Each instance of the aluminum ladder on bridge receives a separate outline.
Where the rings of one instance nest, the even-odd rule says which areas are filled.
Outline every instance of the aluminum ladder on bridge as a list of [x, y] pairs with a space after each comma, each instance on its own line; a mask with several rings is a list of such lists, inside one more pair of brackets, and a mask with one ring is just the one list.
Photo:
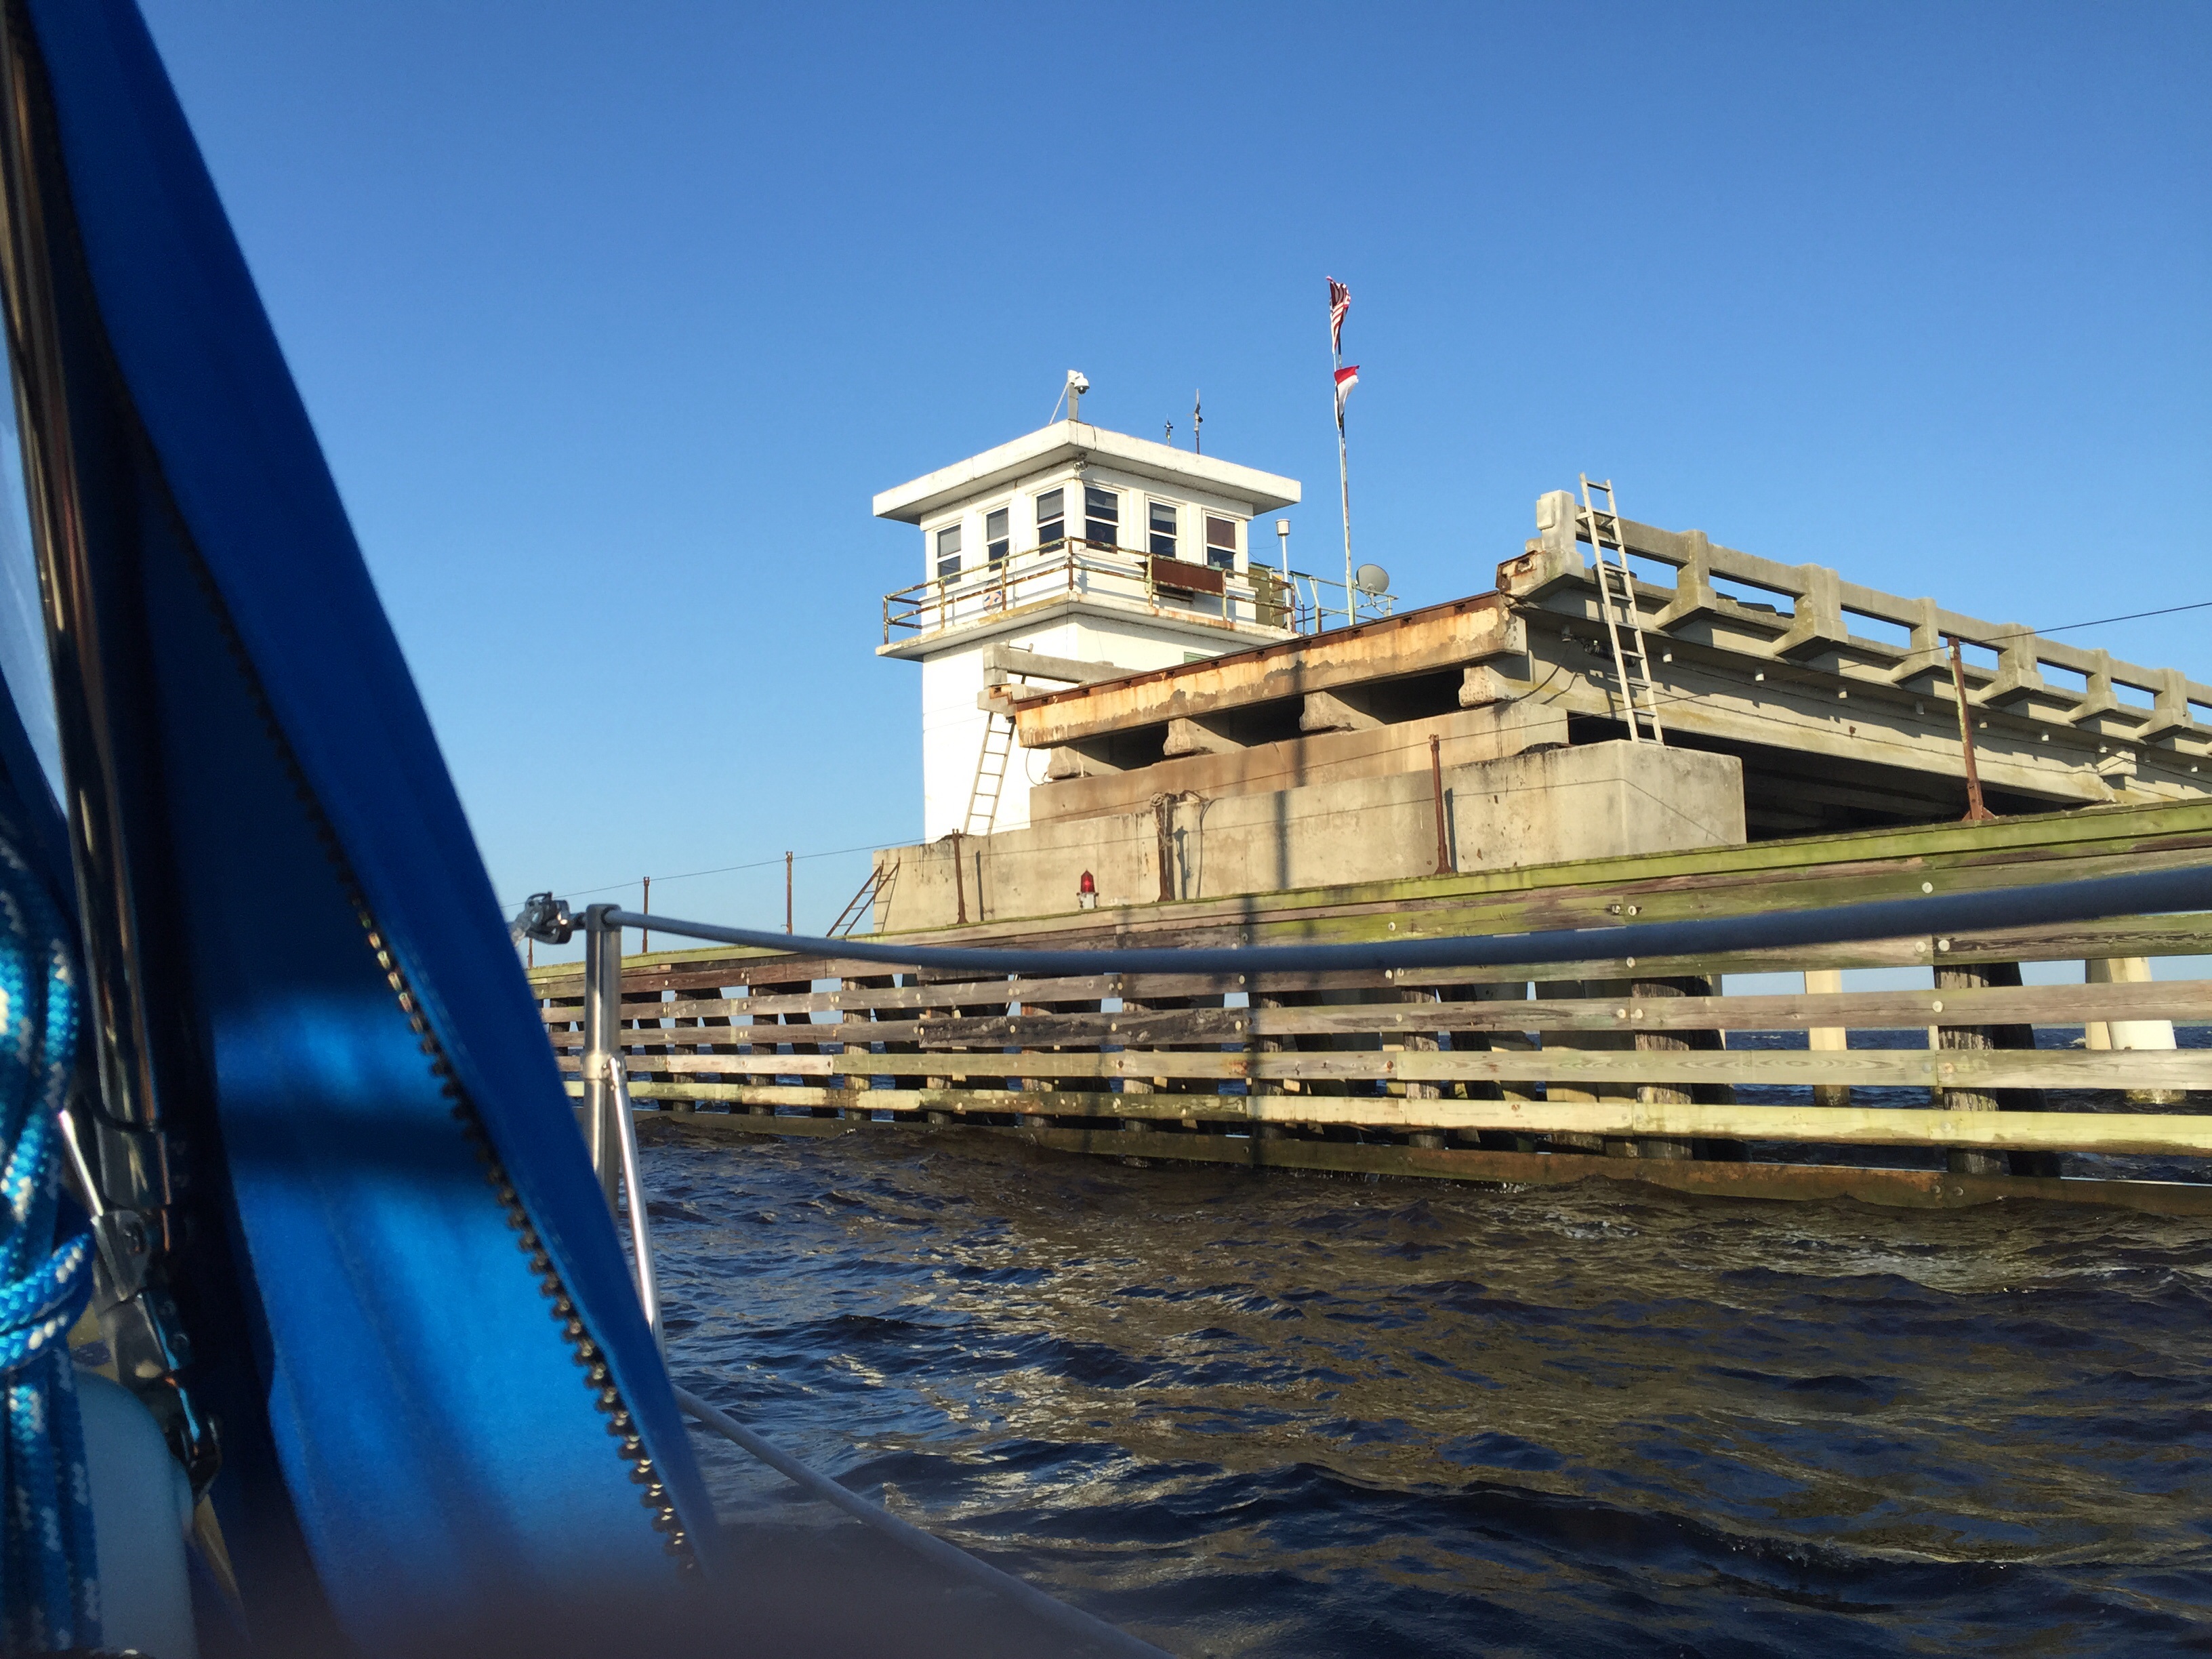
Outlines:
[[[963, 835], [988, 835], [992, 832], [1014, 746], [1015, 722], [1012, 714], [987, 713], [987, 722], [962, 831]], [[1024, 676], [1014, 675], [1012, 684], [1027, 684]]]
[[[1632, 741], [1644, 741], [1643, 724], [1648, 721], [1650, 739], [1663, 746], [1664, 738], [1636, 595], [1636, 589], [1610, 481], [1595, 483], [1580, 474], [1583, 492], [1582, 529], [1594, 550], [1601, 613], [1610, 641], [1629, 736]], [[1595, 496], [1603, 496], [1603, 508], [1596, 506]], [[1617, 557], [1609, 560], [1608, 548]]]

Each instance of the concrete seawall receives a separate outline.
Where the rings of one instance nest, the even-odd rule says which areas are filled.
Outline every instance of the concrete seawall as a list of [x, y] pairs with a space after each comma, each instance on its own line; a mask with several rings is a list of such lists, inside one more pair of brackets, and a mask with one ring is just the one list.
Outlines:
[[[951, 838], [878, 854], [899, 866], [874, 918], [877, 931], [893, 933], [1076, 911], [1082, 875], [1091, 873], [1100, 906], [1219, 897], [1437, 873], [1437, 780], [1426, 769], [1212, 799], [1193, 791], [1158, 796], [1145, 810], [1048, 822], [986, 837]], [[1447, 872], [1741, 844], [1746, 840], [1741, 763], [1731, 756], [1620, 741], [1535, 750], [1441, 769]]]

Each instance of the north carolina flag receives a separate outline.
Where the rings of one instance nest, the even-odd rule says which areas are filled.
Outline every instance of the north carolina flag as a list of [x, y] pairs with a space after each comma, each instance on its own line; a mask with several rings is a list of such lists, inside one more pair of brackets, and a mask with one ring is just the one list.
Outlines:
[[1358, 382], [1358, 366], [1353, 365], [1337, 369], [1334, 375], [1336, 413], [1340, 425], [1343, 422], [1346, 402], [1349, 392]]

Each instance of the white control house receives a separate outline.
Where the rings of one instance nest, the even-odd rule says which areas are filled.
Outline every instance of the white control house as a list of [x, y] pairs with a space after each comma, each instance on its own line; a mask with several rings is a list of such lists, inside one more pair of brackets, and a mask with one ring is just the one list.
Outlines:
[[982, 835], [1027, 824], [1029, 791], [1045, 757], [1013, 748], [1011, 723], [987, 686], [1073, 684], [1191, 661], [1290, 638], [1299, 621], [1297, 596], [1279, 570], [1275, 530], [1262, 517], [1301, 500], [1297, 481], [1081, 422], [1072, 417], [876, 495], [875, 516], [919, 528], [919, 581], [885, 597], [882, 655], [920, 661], [922, 668], [925, 840], [959, 831]]

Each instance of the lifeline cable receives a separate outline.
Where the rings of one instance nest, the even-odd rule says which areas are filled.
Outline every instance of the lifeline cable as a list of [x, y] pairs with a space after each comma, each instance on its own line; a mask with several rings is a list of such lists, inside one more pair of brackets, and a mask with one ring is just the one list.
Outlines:
[[1020, 1579], [992, 1566], [932, 1534], [915, 1527], [811, 1468], [694, 1394], [678, 1386], [672, 1389], [678, 1405], [696, 1420], [757, 1457], [798, 1486], [939, 1565], [996, 1593], [1076, 1638], [1133, 1659], [1170, 1659], [1164, 1651], [1107, 1623], [1044, 1594]]
[[2212, 864], [2139, 873], [1802, 910], [1529, 933], [1330, 944], [1237, 946], [1027, 949], [860, 942], [724, 927], [615, 909], [604, 912], [607, 922], [791, 955], [1038, 976], [1125, 973], [1238, 974], [1451, 968], [1711, 955], [2189, 910], [2212, 909]]

